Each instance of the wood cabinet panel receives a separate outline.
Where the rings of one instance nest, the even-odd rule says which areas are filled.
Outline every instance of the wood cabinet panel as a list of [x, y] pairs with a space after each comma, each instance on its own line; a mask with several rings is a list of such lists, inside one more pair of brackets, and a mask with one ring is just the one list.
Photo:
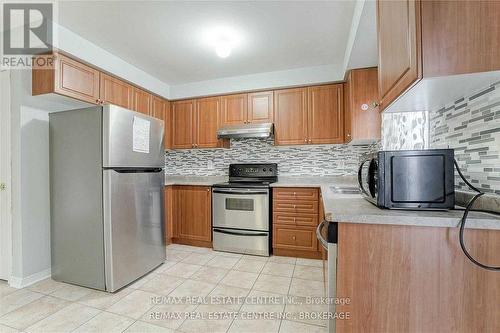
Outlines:
[[196, 134], [196, 139], [195, 144], [197, 148], [214, 148], [218, 147], [219, 141], [217, 138], [217, 131], [220, 119], [220, 109], [221, 99], [218, 97], [214, 97], [210, 98], [196, 99], [196, 113], [194, 130]]
[[173, 186], [166, 186], [164, 194], [164, 214], [165, 228], [164, 226], [165, 234], [165, 239], [167, 244], [172, 243], [172, 238], [179, 236], [174, 235], [173, 218]]
[[278, 145], [286, 145], [307, 144], [307, 88], [299, 88], [295, 89], [275, 90], [274, 97], [275, 106], [274, 110], [275, 114], [275, 143]]
[[132, 109], [133, 97], [133, 87], [129, 84], [121, 80], [106, 74], [102, 73], [100, 75], [100, 100], [105, 104], [111, 104], [123, 107], [123, 108]]
[[291, 227], [279, 225], [275, 225], [273, 228], [273, 248], [284, 249], [289, 249], [303, 251], [317, 251], [317, 240], [315, 231], [315, 227], [301, 227], [297, 226]]
[[283, 213], [276, 210], [273, 214], [273, 223], [278, 224], [294, 225], [313, 226], [318, 226], [318, 214], [290, 213]]
[[172, 125], [171, 130], [172, 134], [172, 148], [193, 148], [195, 139], [193, 126], [195, 114], [195, 104], [194, 100], [175, 101], [171, 105], [171, 115]]
[[175, 232], [176, 238], [188, 240], [207, 242], [211, 242], [211, 191], [210, 187], [202, 186], [173, 186], [173, 213]]
[[[58, 53], [53, 55], [41, 55], [37, 58], [46, 58], [47, 62], [52, 61], [52, 66], [46, 68], [34, 66], [32, 70], [32, 95], [38, 95], [50, 93], [55, 93], [80, 100], [88, 103], [97, 104], [99, 97], [99, 71], [91, 67]], [[48, 59], [52, 57], [53, 60]]]
[[378, 39], [379, 61], [378, 65], [379, 69], [379, 86], [380, 110], [382, 110], [422, 77], [421, 54], [421, 29], [420, 0], [389, 1], [379, 0], [377, 4]]
[[308, 143], [315, 144], [341, 143], [344, 141], [343, 130], [343, 84], [335, 84], [333, 85], [317, 86], [308, 88]]
[[143, 90], [134, 87], [133, 90], [133, 110], [147, 115], [150, 115], [152, 111], [152, 95], [149, 93]]
[[[337, 298], [350, 297], [350, 305], [337, 305], [336, 312], [350, 312], [350, 320], [337, 320], [336, 325], [337, 332], [496, 332], [500, 331], [500, 274], [482, 269], [472, 264], [462, 253], [458, 239], [458, 228], [446, 228], [338, 223], [338, 247]], [[500, 230], [465, 229], [465, 241], [473, 256], [483, 262], [498, 266], [500, 262]]]
[[159, 119], [164, 120], [165, 102], [165, 100], [156, 96], [152, 96], [151, 107], [151, 116], [156, 118]]
[[274, 97], [273, 91], [269, 91], [265, 92], [257, 92], [248, 94], [248, 102], [247, 121], [250, 123], [272, 123], [274, 119]]
[[221, 96], [221, 125], [233, 125], [246, 123], [247, 119], [247, 109], [248, 105], [247, 98], [247, 94], [236, 94], [234, 95], [229, 95]]
[[377, 68], [367, 68], [365, 69], [359, 69], [351, 70], [348, 75], [346, 84], [344, 86], [345, 107], [344, 112], [344, 132], [345, 142], [355, 141], [370, 141], [379, 140], [381, 135], [381, 116], [378, 107], [374, 107], [373, 103], [378, 102], [378, 73]]
[[318, 201], [290, 201], [278, 200], [273, 203], [274, 208], [274, 212], [281, 212], [300, 213], [317, 214], [318, 210]]
[[55, 83], [56, 92], [64, 95], [86, 101], [92, 103], [96, 103], [99, 96], [99, 71], [62, 55], [58, 53], [57, 57], [56, 84]]
[[422, 37], [423, 77], [429, 77], [500, 70], [500, 25], [498, 21], [500, 14], [500, 1], [421, 1], [422, 15]]
[[273, 189], [273, 200], [300, 200], [298, 201], [306, 200], [311, 200], [315, 201], [318, 200], [318, 188], [305, 188], [283, 187], [277, 187]]

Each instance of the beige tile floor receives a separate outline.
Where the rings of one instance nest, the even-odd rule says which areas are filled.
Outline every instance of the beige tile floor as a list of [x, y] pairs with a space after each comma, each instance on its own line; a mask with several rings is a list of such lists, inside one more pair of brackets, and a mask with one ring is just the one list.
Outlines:
[[[13, 289], [0, 280], [0, 333], [15, 332], [193, 332], [255, 332], [264, 333], [327, 332], [325, 320], [300, 316], [301, 312], [312, 313], [327, 312], [326, 306], [307, 304], [307, 297], [320, 297], [324, 295], [324, 286], [322, 276], [322, 262], [318, 260], [282, 257], [267, 258], [218, 252], [207, 249], [174, 244], [167, 247], [167, 261], [148, 275], [116, 293], [112, 294], [58, 282], [48, 279], [23, 289]], [[249, 320], [248, 314], [261, 314], [259, 318]], [[183, 300], [174, 304], [172, 300]]]

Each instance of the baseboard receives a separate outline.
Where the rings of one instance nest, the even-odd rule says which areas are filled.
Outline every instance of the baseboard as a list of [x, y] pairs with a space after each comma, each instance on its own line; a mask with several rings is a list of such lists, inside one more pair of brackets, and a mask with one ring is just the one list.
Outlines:
[[8, 282], [11, 287], [18, 288], [24, 288], [42, 280], [43, 280], [51, 276], [51, 268], [44, 270], [23, 278], [19, 277], [11, 276], [11, 277]]

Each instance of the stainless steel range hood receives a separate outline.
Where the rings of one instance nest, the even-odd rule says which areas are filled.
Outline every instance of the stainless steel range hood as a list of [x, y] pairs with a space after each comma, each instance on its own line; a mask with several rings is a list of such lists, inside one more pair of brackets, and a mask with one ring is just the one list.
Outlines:
[[255, 124], [233, 125], [227, 125], [221, 128], [217, 132], [217, 137], [220, 138], [266, 138], [270, 137], [273, 133], [273, 123], [262, 123], [260, 124]]

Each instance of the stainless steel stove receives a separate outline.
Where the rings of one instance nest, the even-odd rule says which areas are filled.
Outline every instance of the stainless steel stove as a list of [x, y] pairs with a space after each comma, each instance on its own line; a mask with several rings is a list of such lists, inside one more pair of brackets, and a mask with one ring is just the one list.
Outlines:
[[265, 256], [269, 256], [271, 247], [271, 191], [270, 184], [277, 181], [277, 164], [230, 164], [229, 169], [229, 182], [214, 185], [212, 193], [212, 218], [213, 250]]

